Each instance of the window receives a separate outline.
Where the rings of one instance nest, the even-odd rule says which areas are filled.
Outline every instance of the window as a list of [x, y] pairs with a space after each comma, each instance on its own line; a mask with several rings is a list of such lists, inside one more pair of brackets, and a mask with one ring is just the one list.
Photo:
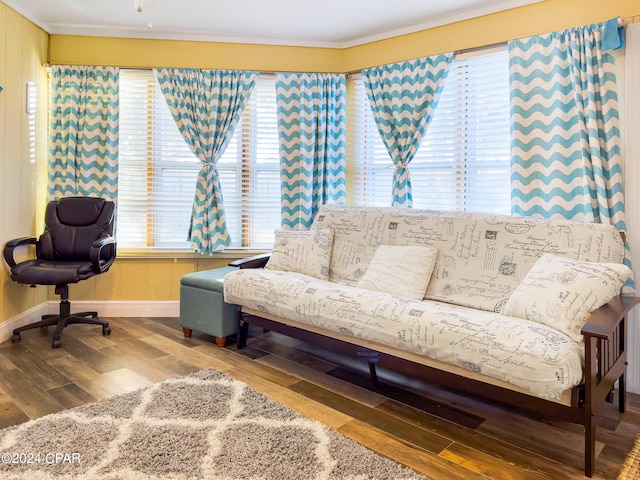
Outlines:
[[[197, 177], [201, 164], [184, 141], [171, 115], [152, 71], [120, 70], [120, 144], [117, 236], [119, 247], [137, 249], [186, 249], [190, 246], [187, 238]], [[232, 240], [231, 248], [270, 248], [273, 241], [273, 230], [280, 227], [280, 179], [274, 78], [261, 76], [258, 81], [230, 143], [218, 163], [218, 168], [227, 224]]]
[[[506, 48], [491, 53], [457, 58], [453, 61], [433, 118], [416, 156], [409, 165], [412, 187], [414, 208], [510, 213], [510, 133], [508, 73], [508, 60]], [[358, 205], [389, 206], [391, 202], [393, 164], [376, 128], [361, 76], [354, 75], [352, 84], [354, 93], [349, 118], [353, 123], [350, 133], [350, 156], [352, 165], [350, 202]]]

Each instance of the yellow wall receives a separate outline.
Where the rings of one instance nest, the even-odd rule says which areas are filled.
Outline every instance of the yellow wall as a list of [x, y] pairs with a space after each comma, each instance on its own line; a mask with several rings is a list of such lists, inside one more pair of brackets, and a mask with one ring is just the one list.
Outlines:
[[[0, 169], [2, 176], [0, 183], [0, 245], [4, 245], [8, 239], [34, 235], [38, 208], [36, 204], [36, 190], [43, 180], [40, 176], [41, 166], [45, 165], [46, 129], [46, 76], [42, 66], [47, 60], [48, 34], [0, 2], [0, 85], [4, 89], [0, 94]], [[46, 300], [46, 291], [42, 289], [31, 289], [27, 286], [17, 286], [3, 273], [0, 277], [0, 324]], [[39, 107], [36, 117], [36, 152], [30, 151], [29, 117], [26, 113], [26, 84], [31, 81], [36, 83]]]
[[372, 66], [434, 54], [469, 49], [506, 42], [510, 40], [546, 33], [587, 24], [603, 22], [611, 18], [620, 16], [628, 20], [640, 15], [640, 2], [636, 0], [548, 0], [535, 4], [444, 26], [347, 49], [344, 53], [344, 71], [349, 72]]
[[[154, 301], [179, 300], [180, 277], [188, 273], [226, 266], [233, 259], [227, 258], [128, 258], [120, 256], [116, 260], [108, 272], [88, 280], [70, 286], [70, 299], [73, 305], [73, 300], [112, 300], [135, 301], [145, 300]], [[50, 299], [54, 301], [56, 297], [50, 294]]]
[[173, 67], [180, 68], [208, 68], [268, 71], [289, 71], [342, 72], [343, 50], [336, 49], [243, 44], [157, 40], [108, 38], [104, 37], [84, 37], [53, 35], [51, 39], [51, 64], [103, 65], [136, 68]]
[[[51, 35], [49, 62], [60, 64], [96, 64], [126, 67], [188, 67], [248, 69], [266, 71], [297, 71], [348, 72], [371, 66], [438, 53], [472, 48], [590, 23], [601, 22], [617, 16], [637, 21], [640, 14], [640, 3], [635, 0], [547, 0], [537, 4], [407, 35], [342, 50], [332, 49], [130, 39], [118, 39]], [[120, 255], [109, 273], [71, 287], [71, 300], [177, 300], [179, 296], [179, 278], [189, 272], [226, 265], [230, 258], [126, 258]], [[24, 145], [24, 121], [22, 95], [8, 95], [6, 91], [0, 94], [0, 130], [5, 139], [0, 151], [0, 165], [4, 165], [2, 240], [34, 232], [34, 206], [33, 181], [41, 182], [46, 173], [46, 156], [38, 155], [38, 178], [27, 162], [28, 154]], [[0, 24], [4, 30], [0, 36], [0, 52], [6, 51], [6, 65], [0, 64], [0, 85], [22, 91], [29, 75], [44, 58], [47, 36], [0, 2]], [[41, 297], [26, 288], [11, 285], [3, 275], [1, 284], [3, 289], [3, 321], [37, 303]], [[36, 220], [41, 222], [44, 188], [39, 183]], [[14, 181], [15, 175], [20, 175], [21, 182]]]

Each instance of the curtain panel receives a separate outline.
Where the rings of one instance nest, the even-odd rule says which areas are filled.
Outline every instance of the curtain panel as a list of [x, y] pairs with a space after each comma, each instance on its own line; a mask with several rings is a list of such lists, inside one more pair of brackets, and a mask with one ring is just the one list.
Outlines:
[[276, 78], [276, 95], [281, 176], [281, 222], [282, 228], [292, 230], [309, 228], [319, 207], [326, 203], [344, 203], [346, 198], [345, 143], [346, 101], [346, 80], [344, 75], [307, 73], [277, 73]]
[[418, 149], [434, 112], [454, 55], [449, 53], [365, 69], [361, 71], [365, 87], [377, 128], [388, 151], [394, 166], [392, 194], [392, 205], [412, 207], [411, 181], [408, 166]]
[[209, 255], [230, 245], [231, 241], [226, 222], [223, 199], [216, 163], [223, 153], [232, 137], [245, 105], [252, 91], [258, 74], [253, 72], [219, 70], [175, 69], [164, 68], [154, 70], [157, 79], [171, 113], [183, 138], [202, 165], [198, 175], [188, 237], [192, 247], [196, 252]]
[[603, 25], [589, 25], [577, 28], [509, 42], [512, 174], [512, 213], [526, 216], [537, 215], [547, 218], [560, 217], [580, 221], [613, 224], [621, 233], [626, 231], [619, 121], [619, 112], [614, 57], [602, 48]]
[[69, 196], [94, 196], [116, 201], [117, 197], [118, 175], [119, 111], [119, 68], [113, 67], [53, 65], [50, 70], [52, 93], [51, 92], [50, 137], [48, 163], [48, 193], [50, 201]]

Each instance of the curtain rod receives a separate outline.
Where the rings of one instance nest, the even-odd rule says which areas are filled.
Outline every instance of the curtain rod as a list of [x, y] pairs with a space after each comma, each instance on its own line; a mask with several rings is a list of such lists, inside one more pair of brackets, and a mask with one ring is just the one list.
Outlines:
[[[232, 70], [256, 72], [262, 75], [274, 75], [278, 73], [307, 73], [330, 74], [345, 74], [342, 72], [330, 72], [326, 71], [318, 72], [308, 72], [301, 70], [284, 70], [273, 71], [254, 69], [224, 68], [210, 68], [211, 70]], [[125, 67], [114, 65], [103, 65], [110, 67], [116, 67], [125, 70], [143, 70], [150, 71], [159, 68], [175, 68], [173, 67], [161, 67], [139, 66], [125, 66]], [[203, 67], [175, 67], [178, 68], [207, 70], [209, 68]], [[41, 66], [46, 69], [50, 69], [53, 64], [45, 63]], [[86, 65], [84, 64], [69, 64], [72, 65]]]
[[481, 51], [502, 47], [508, 47], [508, 40], [503, 42], [499, 42], [482, 46], [465, 49], [458, 50], [454, 51], [454, 55], [461, 55], [475, 53]]

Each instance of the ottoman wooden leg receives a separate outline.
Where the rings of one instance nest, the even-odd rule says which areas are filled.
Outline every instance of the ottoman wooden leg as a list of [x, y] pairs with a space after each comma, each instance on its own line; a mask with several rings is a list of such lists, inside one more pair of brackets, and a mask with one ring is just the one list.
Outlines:
[[192, 333], [192, 329], [184, 327], [183, 326], [183, 331], [184, 337], [191, 337]]
[[224, 347], [226, 344], [227, 337], [213, 337], [215, 338], [215, 342], [218, 347]]

